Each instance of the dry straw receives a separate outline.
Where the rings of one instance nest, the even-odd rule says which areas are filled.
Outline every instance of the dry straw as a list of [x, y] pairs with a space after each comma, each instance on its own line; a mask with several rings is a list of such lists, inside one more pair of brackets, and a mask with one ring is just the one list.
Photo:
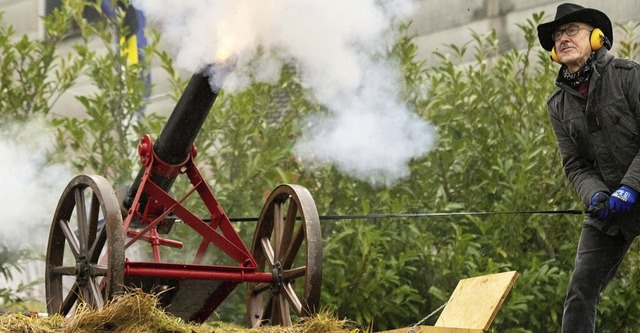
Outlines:
[[13, 313], [0, 316], [0, 332], [25, 333], [48, 333], [52, 332], [75, 333], [94, 333], [105, 332], [128, 333], [219, 333], [278, 333], [282, 332], [291, 333], [360, 333], [358, 329], [345, 320], [339, 320], [335, 318], [328, 312], [322, 312], [314, 317], [301, 320], [291, 327], [285, 327], [267, 326], [254, 329], [240, 328], [236, 326], [223, 324], [203, 325], [188, 323], [167, 314], [159, 308], [157, 297], [140, 291], [134, 290], [123, 295], [116, 297], [103, 308], [96, 310], [83, 306], [79, 306], [73, 315], [65, 319], [58, 315], [47, 317], [29, 316], [22, 313]]

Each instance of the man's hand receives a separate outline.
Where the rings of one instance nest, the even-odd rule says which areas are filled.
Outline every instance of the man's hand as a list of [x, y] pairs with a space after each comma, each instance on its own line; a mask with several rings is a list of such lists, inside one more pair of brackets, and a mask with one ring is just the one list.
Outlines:
[[601, 220], [607, 219], [609, 215], [609, 210], [610, 200], [609, 195], [603, 192], [597, 192], [591, 197], [590, 205], [587, 211], [590, 217]]
[[611, 196], [609, 200], [609, 209], [614, 212], [628, 212], [631, 208], [636, 199], [638, 192], [635, 190], [625, 185], [623, 185], [614, 192]]

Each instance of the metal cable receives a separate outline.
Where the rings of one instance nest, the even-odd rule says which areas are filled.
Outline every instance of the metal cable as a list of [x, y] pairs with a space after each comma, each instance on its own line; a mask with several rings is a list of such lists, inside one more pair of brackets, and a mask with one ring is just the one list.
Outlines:
[[[581, 215], [587, 213], [582, 210], [569, 209], [567, 210], [537, 210], [515, 211], [507, 211], [503, 212], [493, 211], [465, 212], [443, 212], [421, 213], [408, 213], [386, 214], [371, 214], [349, 215], [329, 215], [319, 216], [319, 220], [341, 220], [364, 219], [400, 218], [438, 217], [455, 216], [478, 216], [501, 215], [518, 215], [549, 214], [562, 214]], [[228, 219], [232, 222], [257, 222], [259, 218], [255, 217], [237, 217]], [[208, 219], [204, 219], [203, 221], [208, 221]]]
[[441, 311], [448, 303], [448, 301], [447, 301], [438, 308], [429, 314], [421, 320], [415, 324], [411, 327], [408, 333], [416, 333], [416, 328], [431, 317]]

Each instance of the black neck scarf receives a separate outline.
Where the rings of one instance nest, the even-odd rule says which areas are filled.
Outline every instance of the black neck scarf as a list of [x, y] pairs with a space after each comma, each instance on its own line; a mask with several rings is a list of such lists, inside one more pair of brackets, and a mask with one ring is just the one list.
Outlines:
[[588, 81], [592, 70], [592, 66], [591, 66], [593, 59], [595, 53], [592, 53], [584, 64], [574, 73], [570, 73], [566, 65], [563, 65], [561, 69], [561, 76], [564, 82], [570, 86], [575, 88], [579, 86], [579, 85]]

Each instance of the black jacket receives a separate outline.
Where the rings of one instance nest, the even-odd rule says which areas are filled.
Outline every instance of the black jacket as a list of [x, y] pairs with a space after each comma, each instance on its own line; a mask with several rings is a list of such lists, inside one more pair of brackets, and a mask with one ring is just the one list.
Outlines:
[[[617, 59], [603, 47], [596, 53], [589, 82], [588, 99], [584, 98], [573, 88], [565, 84], [558, 78], [556, 82], [557, 88], [548, 101], [548, 111], [560, 152], [565, 173], [587, 208], [594, 193], [601, 191], [610, 194], [623, 184], [640, 192], [640, 64], [629, 60]], [[586, 222], [610, 234], [622, 231], [626, 237], [634, 237], [640, 233], [640, 202], [636, 202], [630, 213], [614, 214], [611, 220], [601, 221], [587, 218]]]

